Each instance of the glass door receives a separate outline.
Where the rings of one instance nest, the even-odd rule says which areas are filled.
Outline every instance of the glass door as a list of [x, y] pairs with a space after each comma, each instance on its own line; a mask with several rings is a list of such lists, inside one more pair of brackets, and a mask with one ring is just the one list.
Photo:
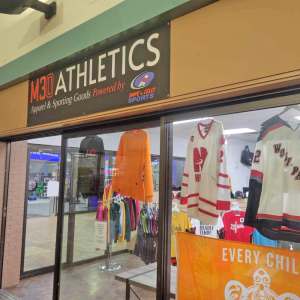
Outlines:
[[[158, 227], [159, 215], [159, 166], [160, 144], [160, 127], [147, 124], [114, 128], [110, 130], [99, 130], [65, 138], [64, 168], [63, 173], [64, 177], [63, 192], [62, 229], [63, 235], [61, 240], [60, 283], [59, 299], [130, 299], [136, 295], [141, 299], [156, 299]], [[130, 288], [125, 284], [128, 273], [134, 274]]]

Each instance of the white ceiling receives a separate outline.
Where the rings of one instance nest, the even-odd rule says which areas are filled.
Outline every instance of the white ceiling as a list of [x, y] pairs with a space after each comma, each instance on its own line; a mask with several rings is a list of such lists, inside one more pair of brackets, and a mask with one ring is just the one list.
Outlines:
[[[256, 111], [218, 116], [212, 117], [223, 124], [224, 130], [232, 129], [245, 128], [249, 128], [258, 131], [260, 130], [260, 125], [265, 121], [282, 111], [284, 107], [275, 108]], [[175, 124], [173, 129], [174, 137], [185, 139], [188, 139], [192, 128], [197, 125], [198, 121], [194, 121], [194, 122]], [[257, 137], [257, 133], [252, 133], [250, 134], [236, 134], [226, 137], [232, 137], [245, 140], [252, 141], [256, 141]], [[147, 129], [148, 132], [158, 134], [160, 129], [154, 128], [152, 129]], [[204, 123], [210, 120], [203, 120]], [[299, 111], [296, 115], [300, 115]], [[285, 115], [290, 113], [288, 111]]]

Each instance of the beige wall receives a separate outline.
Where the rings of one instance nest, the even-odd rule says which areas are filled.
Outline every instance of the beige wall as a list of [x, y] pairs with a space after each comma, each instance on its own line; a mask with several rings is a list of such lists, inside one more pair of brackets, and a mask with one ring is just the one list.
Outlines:
[[27, 123], [27, 110], [28, 88], [28, 82], [24, 82], [20, 84], [13, 87], [0, 92], [0, 132], [6, 132], [12, 130], [26, 127]]
[[[23, 224], [25, 193], [26, 172], [27, 156], [27, 141], [23, 141], [19, 142], [13, 142], [11, 145], [11, 159], [10, 164], [9, 185], [8, 198], [6, 231], [5, 242], [3, 271], [2, 286], [3, 288], [16, 285], [20, 282], [20, 276], [21, 254], [22, 246]], [[0, 147], [0, 165], [2, 164], [2, 152]], [[0, 170], [4, 170], [1, 167], [1, 165]]]
[[281, 0], [222, 0], [209, 6], [177, 19], [171, 22], [171, 97], [160, 101], [89, 115], [35, 127], [26, 128], [27, 113], [28, 83], [26, 82], [7, 90], [0, 92], [0, 137], [11, 136], [31, 132], [71, 126], [123, 117], [130, 115], [139, 115], [145, 113], [206, 102], [300, 84], [300, 41], [297, 37], [297, 29], [300, 25], [300, 2], [296, 0], [289, 0], [288, 3]]
[[[0, 22], [0, 37], [1, 45], [5, 45], [5, 47], [0, 46], [0, 67], [25, 54], [79, 25], [96, 16], [116, 5], [124, 1], [125, 0], [84, 0], [57, 0], [57, 13], [51, 20], [47, 21], [42, 13], [29, 9], [20, 15], [11, 16], [9, 15], [1, 15]], [[48, 1], [42, 0], [42, 2], [51, 3], [52, 1]]]
[[300, 25], [300, 2], [296, 0], [285, 1], [279, 0], [222, 0], [221, 1], [173, 21], [171, 29], [171, 95], [175, 96], [199, 91], [203, 91], [218, 87], [224, 87], [234, 84], [243, 84], [248, 81], [255, 80], [296, 70], [300, 70], [300, 41], [297, 37], [297, 29]]

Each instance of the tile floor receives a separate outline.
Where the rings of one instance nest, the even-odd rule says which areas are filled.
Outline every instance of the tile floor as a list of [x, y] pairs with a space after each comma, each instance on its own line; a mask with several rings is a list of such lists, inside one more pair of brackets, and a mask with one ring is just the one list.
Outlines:
[[[40, 217], [36, 218], [31, 218], [27, 219], [26, 242], [25, 252], [24, 271], [32, 270], [52, 265], [54, 265], [57, 217]], [[103, 255], [105, 251], [95, 251], [94, 242], [94, 221], [96, 216], [96, 212], [87, 213], [77, 214], [75, 218], [74, 259], [75, 262]], [[63, 262], [66, 262], [67, 239], [68, 229], [68, 218], [67, 214], [64, 218], [63, 254]], [[126, 249], [126, 245], [113, 244], [113, 252]], [[132, 236], [136, 235], [132, 232]]]
[[[113, 257], [113, 261], [115, 261], [122, 264], [122, 269], [116, 272], [105, 272], [99, 271], [98, 267], [101, 262], [87, 264], [62, 271], [61, 290], [61, 295], [60, 299], [65, 300], [107, 300], [121, 300], [125, 299], [125, 284], [114, 279], [115, 275], [144, 265], [144, 263], [136, 256], [128, 253]], [[24, 280], [17, 286], [12, 287], [5, 289], [5, 290], [21, 300], [52, 300], [53, 274], [47, 274], [43, 275]], [[132, 289], [136, 292], [140, 299], [147, 300], [154, 300], [156, 294], [136, 287]], [[135, 295], [131, 292], [131, 299], [137, 300]]]

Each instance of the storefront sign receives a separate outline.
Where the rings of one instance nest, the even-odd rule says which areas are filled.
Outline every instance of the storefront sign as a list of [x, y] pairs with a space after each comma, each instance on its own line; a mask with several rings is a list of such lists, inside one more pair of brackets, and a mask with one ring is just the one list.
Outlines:
[[184, 233], [177, 233], [178, 273], [177, 299], [181, 300], [200, 299], [212, 299], [239, 300], [254, 299], [300, 300], [300, 252], [270, 247], [261, 246], [245, 243], [240, 243], [197, 236]]
[[30, 159], [34, 160], [47, 161], [56, 162], [60, 162], [60, 154], [58, 153], [53, 153], [35, 152], [31, 152], [30, 155]]
[[166, 24], [109, 48], [40, 77], [34, 79], [29, 82], [28, 117], [28, 126], [37, 125], [104, 111], [143, 104], [167, 98], [170, 90], [170, 26]]

